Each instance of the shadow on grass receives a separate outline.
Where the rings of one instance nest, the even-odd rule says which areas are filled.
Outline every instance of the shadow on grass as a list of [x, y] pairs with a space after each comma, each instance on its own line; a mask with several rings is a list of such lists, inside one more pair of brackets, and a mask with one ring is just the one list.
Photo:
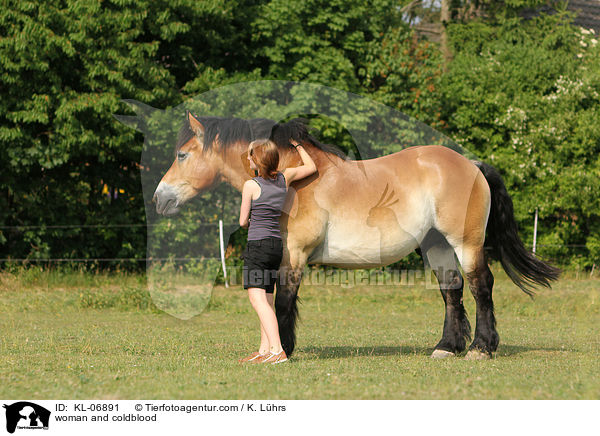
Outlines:
[[532, 346], [512, 345], [508, 345], [500, 344], [496, 353], [497, 357], [508, 356], [512, 356], [534, 351], [551, 352], [558, 352], [573, 351], [554, 347], [538, 347]]
[[430, 355], [434, 347], [395, 346], [397, 347], [387, 346], [369, 346], [363, 347], [341, 346], [325, 346], [323, 347], [303, 347], [297, 351], [300, 353], [308, 354], [307, 358], [315, 357], [320, 359], [353, 357], [362, 356], [379, 356], [402, 355]]
[[[430, 356], [434, 349], [433, 347], [418, 347], [404, 345], [406, 346], [366, 346], [362, 347], [342, 346], [304, 347], [297, 350], [298, 353], [306, 354], [305, 358], [309, 359], [313, 358], [324, 359], [343, 358], [365, 356], [415, 355]], [[498, 349], [495, 357], [502, 357], [513, 356], [533, 351], [558, 352], [567, 351], [563, 349], [550, 347], [534, 347], [518, 345], [505, 345], [501, 344]], [[458, 357], [464, 357], [467, 351], [466, 349], [464, 352], [459, 354]]]

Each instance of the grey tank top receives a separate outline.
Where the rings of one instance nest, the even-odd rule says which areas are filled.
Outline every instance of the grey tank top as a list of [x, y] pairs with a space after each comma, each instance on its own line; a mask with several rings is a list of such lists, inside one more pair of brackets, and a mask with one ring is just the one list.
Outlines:
[[252, 199], [251, 204], [250, 218], [248, 234], [248, 240], [260, 240], [270, 237], [281, 238], [279, 220], [284, 204], [287, 192], [286, 183], [283, 173], [278, 172], [276, 179], [265, 179], [259, 176], [252, 178], [261, 186], [261, 194], [256, 200]]

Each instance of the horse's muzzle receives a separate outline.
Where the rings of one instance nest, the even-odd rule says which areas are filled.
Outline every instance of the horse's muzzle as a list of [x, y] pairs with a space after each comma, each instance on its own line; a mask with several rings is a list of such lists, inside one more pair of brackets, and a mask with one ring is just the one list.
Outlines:
[[160, 182], [155, 192], [152, 200], [156, 205], [156, 213], [167, 216], [178, 214], [179, 210], [179, 202], [177, 192], [173, 187], [163, 182]]

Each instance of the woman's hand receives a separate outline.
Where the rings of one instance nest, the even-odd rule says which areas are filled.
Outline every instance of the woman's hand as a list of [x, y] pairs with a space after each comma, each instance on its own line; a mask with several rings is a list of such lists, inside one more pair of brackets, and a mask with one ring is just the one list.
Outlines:
[[299, 154], [302, 161], [303, 165], [296, 167], [291, 167], [284, 170], [284, 177], [285, 177], [287, 186], [289, 186], [294, 180], [298, 180], [309, 176], [313, 174], [317, 171], [316, 165], [310, 156], [302, 146], [295, 139], [290, 139], [290, 144], [295, 147]]

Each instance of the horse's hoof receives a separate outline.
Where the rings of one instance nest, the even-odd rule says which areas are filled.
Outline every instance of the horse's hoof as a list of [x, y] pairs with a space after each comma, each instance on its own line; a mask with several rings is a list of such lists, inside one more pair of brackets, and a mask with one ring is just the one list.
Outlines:
[[437, 349], [435, 350], [434, 350], [431, 356], [431, 358], [436, 359], [442, 359], [455, 356], [455, 353], [449, 351]]
[[481, 351], [476, 349], [469, 350], [465, 357], [465, 360], [487, 360], [491, 359], [491, 358], [490, 354]]

